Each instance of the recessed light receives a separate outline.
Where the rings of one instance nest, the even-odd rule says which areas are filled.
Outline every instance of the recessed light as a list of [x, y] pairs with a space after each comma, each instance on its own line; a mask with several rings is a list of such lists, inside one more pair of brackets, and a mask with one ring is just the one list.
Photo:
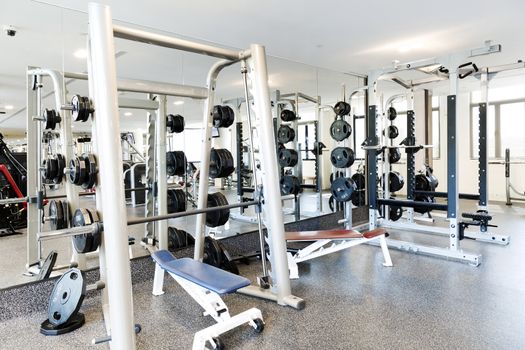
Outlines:
[[180, 100], [176, 100], [178, 101], [174, 101], [173, 104], [176, 105], [180, 105], [184, 104], [184, 101]]
[[13, 110], [14, 108], [14, 106], [12, 105], [6, 105], [3, 107], [7, 110]]
[[83, 59], [85, 59], [87, 56], [87, 50], [85, 49], [77, 49], [73, 54], [76, 58]]
[[132, 112], [126, 112], [125, 111], [124, 116], [132, 116]]

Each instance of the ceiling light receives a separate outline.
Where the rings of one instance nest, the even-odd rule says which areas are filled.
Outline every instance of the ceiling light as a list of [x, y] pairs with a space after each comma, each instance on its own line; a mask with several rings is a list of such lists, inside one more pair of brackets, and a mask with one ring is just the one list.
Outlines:
[[124, 116], [132, 116], [132, 112], [126, 112], [125, 111]]
[[180, 100], [176, 100], [178, 101], [174, 101], [173, 104], [176, 105], [180, 105], [184, 104], [184, 101]]
[[76, 58], [83, 59], [85, 59], [87, 56], [87, 50], [85, 49], [77, 49], [73, 54]]
[[14, 108], [14, 106], [12, 105], [6, 105], [3, 107], [7, 110], [13, 110]]

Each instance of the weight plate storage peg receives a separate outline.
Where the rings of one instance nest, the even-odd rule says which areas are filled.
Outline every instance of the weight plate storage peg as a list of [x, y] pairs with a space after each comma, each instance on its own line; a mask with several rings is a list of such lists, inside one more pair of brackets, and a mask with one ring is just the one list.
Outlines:
[[60, 116], [55, 110], [51, 109], [45, 109], [43, 114], [43, 118], [45, 123], [45, 129], [48, 130], [55, 130], [57, 124], [61, 122], [61, 118]]
[[390, 125], [384, 130], [383, 134], [387, 136], [388, 138], [393, 139], [397, 138], [399, 134], [399, 132], [398, 128], [394, 125]]
[[345, 147], [337, 147], [332, 150], [330, 159], [332, 164], [337, 168], [346, 168], [352, 166], [355, 160], [354, 152], [351, 148]]
[[232, 108], [228, 106], [214, 105], [212, 114], [213, 122], [213, 126], [219, 128], [225, 128], [229, 127], [233, 124], [235, 116], [234, 117], [234, 112]]
[[349, 114], [351, 110], [351, 107], [349, 103], [342, 101], [340, 101], [336, 103], [334, 107], [334, 112], [339, 116], [344, 116]]
[[[230, 212], [229, 208], [206, 213], [206, 225], [209, 227], [216, 227], [224, 225], [229, 220]], [[225, 196], [219, 192], [208, 194], [207, 206], [208, 208], [228, 205], [229, 204]]]
[[400, 152], [399, 148], [390, 148], [388, 152], [389, 159], [389, 163], [392, 164], [397, 163], [401, 158], [401, 150]]
[[[73, 236], [73, 243], [75, 248], [78, 253], [85, 253], [92, 252], [96, 250], [100, 244], [101, 238], [100, 232], [96, 231], [98, 232], [77, 235]], [[71, 224], [72, 227], [86, 226], [98, 221], [98, 216], [96, 212], [85, 208], [78, 208], [75, 212], [72, 219]]]
[[298, 152], [292, 149], [283, 148], [278, 151], [278, 157], [279, 165], [282, 167], [294, 167], [298, 162]]
[[288, 195], [290, 194], [297, 195], [300, 193], [301, 189], [301, 184], [299, 180], [296, 176], [290, 175], [285, 175], [280, 179], [281, 193], [284, 195]]
[[70, 321], [73, 316], [77, 314], [81, 306], [86, 293], [86, 285], [81, 271], [76, 268], [71, 268], [60, 277], [55, 284], [50, 296], [48, 306], [48, 320], [52, 325], [57, 326], [62, 325]]
[[88, 97], [84, 97], [79, 95], [73, 95], [71, 102], [72, 112], [72, 117], [74, 121], [78, 121], [85, 122], [89, 119], [89, 117], [94, 111], [92, 104]]
[[389, 107], [387, 113], [387, 118], [391, 121], [395, 120], [397, 117], [397, 112], [395, 108], [393, 107]]
[[333, 139], [337, 141], [342, 141], [350, 136], [352, 131], [352, 128], [349, 123], [341, 119], [337, 119], [331, 124], [330, 129], [330, 134]]
[[293, 121], [297, 118], [295, 112], [294, 112], [291, 110], [284, 109], [283, 111], [282, 109], [280, 116], [282, 121], [289, 122]]
[[295, 138], [295, 131], [290, 126], [286, 125], [281, 125], [278, 130], [278, 133], [277, 138], [280, 143], [285, 144], [294, 140]]
[[186, 195], [183, 189], [173, 189], [167, 191], [167, 207], [168, 213], [182, 212], [186, 211]]
[[355, 184], [351, 178], [343, 177], [335, 179], [331, 185], [331, 192], [336, 201], [341, 202], [346, 202], [350, 200], [353, 192], [357, 189]]
[[177, 115], [169, 114], [168, 114], [166, 118], [166, 124], [167, 128], [170, 133], [180, 133], [184, 131], [185, 126], [185, 122], [184, 117], [178, 114]]
[[226, 149], [216, 149], [212, 148], [210, 153], [210, 157], [209, 176], [212, 178], [223, 178], [227, 177], [232, 174], [235, 169], [234, 164], [234, 160], [232, 155], [230, 151]]

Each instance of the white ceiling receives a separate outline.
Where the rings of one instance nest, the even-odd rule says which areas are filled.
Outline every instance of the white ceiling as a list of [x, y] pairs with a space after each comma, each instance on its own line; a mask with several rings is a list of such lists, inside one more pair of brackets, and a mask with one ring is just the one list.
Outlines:
[[[188, 37], [214, 42], [228, 47], [243, 48], [252, 43], [260, 43], [266, 46], [269, 57], [270, 86], [287, 91], [299, 90], [311, 95], [322, 95], [324, 102], [331, 102], [339, 97], [342, 82], [352, 89], [359, 84], [358, 79], [336, 72], [356, 72], [365, 74], [370, 70], [391, 65], [392, 60], [408, 61], [437, 56], [482, 46], [484, 40], [491, 39], [503, 45], [503, 52], [491, 58], [495, 63], [509, 63], [525, 56], [525, 31], [522, 24], [525, 2], [516, 0], [464, 2], [444, 0], [436, 4], [414, 0], [396, 1], [341, 1], [327, 0], [320, 2], [266, 0], [178, 1], [161, 0], [139, 1], [113, 0], [104, 2], [110, 5], [115, 19]], [[87, 0], [50, 0], [45, 3], [26, 0], [0, 1], [0, 24], [10, 24], [18, 27], [18, 35], [13, 38], [0, 34], [2, 53], [0, 69], [0, 112], [8, 104], [15, 106], [14, 110], [0, 116], [0, 130], [25, 128], [25, 113], [10, 116], [25, 105], [25, 71], [28, 64], [75, 72], [85, 71], [85, 60], [74, 57], [73, 52], [85, 46], [85, 34], [87, 30]], [[125, 53], [117, 59], [118, 76], [204, 86], [207, 69], [215, 59], [117, 40], [117, 50]], [[243, 95], [237, 66], [226, 71], [218, 86], [219, 96], [225, 98]], [[190, 113], [189, 120], [199, 120], [201, 104], [188, 101], [183, 106], [174, 106], [171, 99], [169, 107], [170, 112]], [[134, 115], [122, 122], [127, 128], [143, 126], [144, 114], [134, 111]], [[70, 92], [86, 93], [86, 82], [75, 82], [69, 86]]]

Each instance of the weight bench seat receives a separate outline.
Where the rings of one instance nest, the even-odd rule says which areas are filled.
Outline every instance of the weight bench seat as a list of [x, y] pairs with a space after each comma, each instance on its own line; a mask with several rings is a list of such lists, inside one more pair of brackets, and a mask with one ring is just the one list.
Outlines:
[[382, 228], [378, 228], [373, 230], [362, 233], [354, 230], [340, 229], [329, 230], [313, 231], [297, 231], [285, 232], [285, 239], [288, 241], [307, 241], [327, 239], [334, 240], [354, 239], [365, 238], [370, 239], [382, 235], [387, 235], [386, 230]]
[[210, 265], [188, 258], [176, 259], [168, 250], [160, 250], [152, 253], [152, 257], [157, 264], [163, 269], [171, 273], [218, 294], [226, 294], [234, 292], [241, 288], [248, 286], [252, 282], [245, 278], [220, 269]]

